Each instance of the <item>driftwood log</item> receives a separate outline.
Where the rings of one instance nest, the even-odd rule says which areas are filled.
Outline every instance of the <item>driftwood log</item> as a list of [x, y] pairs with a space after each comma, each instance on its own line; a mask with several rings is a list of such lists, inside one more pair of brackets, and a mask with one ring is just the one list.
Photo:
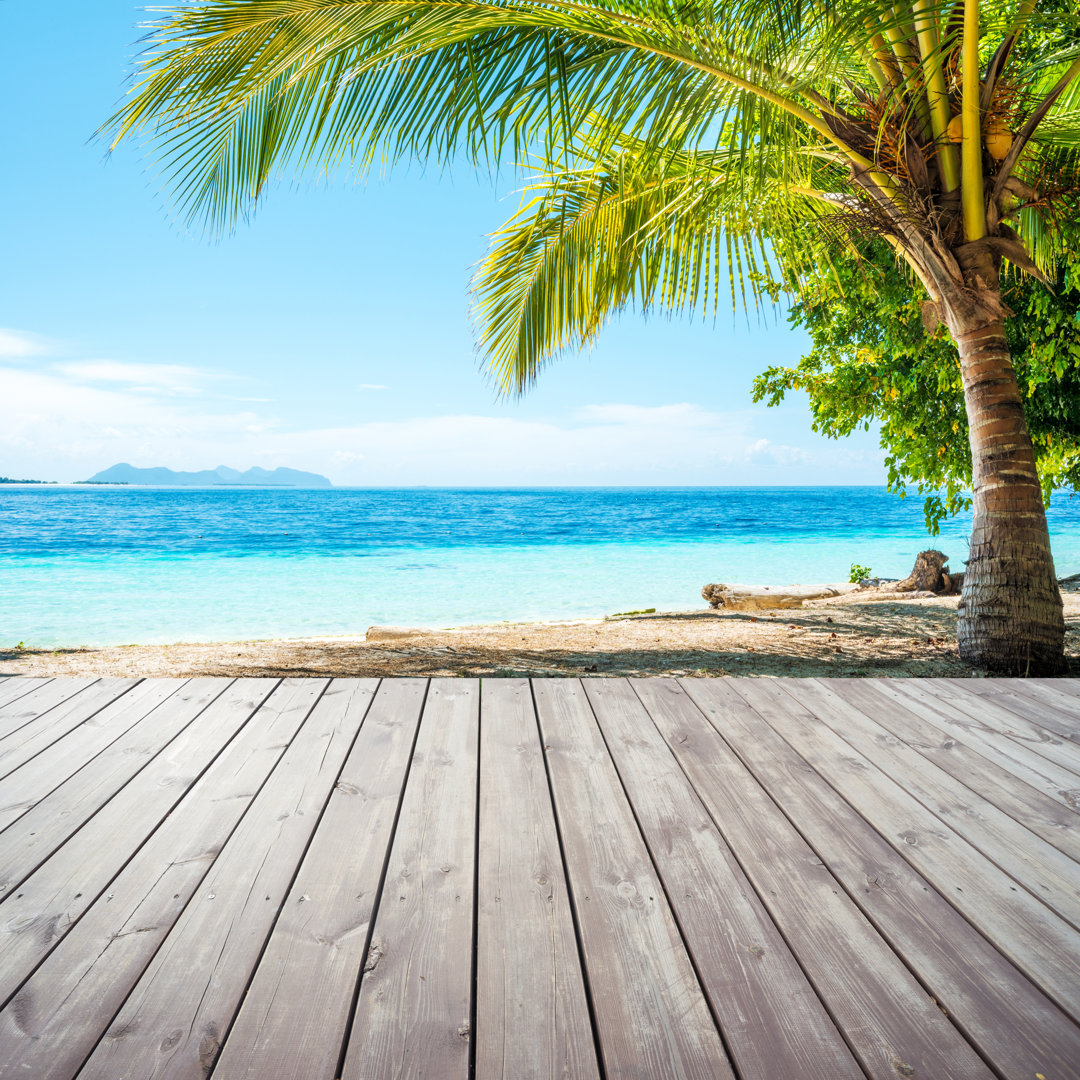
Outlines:
[[789, 585], [781, 586], [762, 586], [717, 583], [704, 586], [701, 595], [714, 608], [723, 608], [729, 610], [757, 610], [775, 608], [798, 608], [806, 600], [833, 597], [857, 590], [857, 586], [852, 584]]

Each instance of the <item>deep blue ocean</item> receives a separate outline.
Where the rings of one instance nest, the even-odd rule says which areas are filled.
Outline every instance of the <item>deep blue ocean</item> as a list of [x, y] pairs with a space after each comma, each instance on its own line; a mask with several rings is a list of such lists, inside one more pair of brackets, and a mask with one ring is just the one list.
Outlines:
[[[920, 499], [901, 500], [880, 488], [364, 489], [116, 488], [0, 485], [0, 645], [59, 646], [360, 634], [372, 623], [447, 626], [486, 622], [591, 617], [649, 607], [665, 610], [702, 608], [701, 585], [717, 581], [774, 584], [845, 581], [854, 561], [890, 578], [906, 575], [918, 550], [934, 545], [947, 553], [958, 570], [966, 556], [970, 518], [954, 519], [933, 539], [926, 533]], [[1080, 572], [1080, 501], [1061, 494], [1049, 510], [1058, 574]]]

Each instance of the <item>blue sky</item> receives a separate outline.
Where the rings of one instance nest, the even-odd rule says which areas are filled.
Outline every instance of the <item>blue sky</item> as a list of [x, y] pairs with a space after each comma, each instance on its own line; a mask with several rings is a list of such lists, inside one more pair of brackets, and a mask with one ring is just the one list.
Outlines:
[[449, 176], [415, 166], [361, 184], [315, 178], [280, 183], [250, 223], [228, 237], [208, 237], [170, 216], [146, 150], [127, 146], [110, 157], [92, 134], [114, 109], [129, 84], [144, 11], [126, 0], [51, 3], [5, 0], [0, 5], [0, 73], [5, 167], [0, 173], [3, 256], [0, 268], [0, 474], [70, 481], [120, 461], [185, 469], [287, 465], [322, 472], [340, 484], [780, 484], [884, 482], [883, 458], [872, 433], [833, 443], [813, 434], [802, 398], [774, 410], [751, 404], [749, 383], [766, 365], [796, 361], [805, 341], [780, 321], [723, 313], [718, 323], [626, 315], [606, 330], [594, 350], [553, 364], [526, 398], [499, 401], [474, 356], [467, 312], [471, 267], [486, 249], [485, 237], [517, 207], [512, 177], [498, 186], [462, 167]]

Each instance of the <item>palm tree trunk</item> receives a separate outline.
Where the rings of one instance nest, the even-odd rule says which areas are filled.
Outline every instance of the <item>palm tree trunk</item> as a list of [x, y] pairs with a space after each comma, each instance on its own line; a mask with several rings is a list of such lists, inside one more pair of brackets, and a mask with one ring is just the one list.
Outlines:
[[951, 326], [959, 348], [972, 455], [974, 516], [970, 550], [959, 607], [958, 636], [960, 656], [971, 663], [998, 673], [1015, 675], [1058, 674], [1063, 668], [1063, 608], [1052, 557], [1045, 514], [1033, 450], [1002, 321], [989, 321], [972, 312], [969, 318]]

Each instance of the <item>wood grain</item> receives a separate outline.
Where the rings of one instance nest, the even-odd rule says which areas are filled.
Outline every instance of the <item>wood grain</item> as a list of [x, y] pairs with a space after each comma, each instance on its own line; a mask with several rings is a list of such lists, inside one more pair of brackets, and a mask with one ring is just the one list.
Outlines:
[[[4, 708], [19, 698], [44, 685], [51, 680], [45, 677], [4, 676], [0, 683], [0, 709]], [[2, 726], [0, 726], [0, 733], [4, 732]]]
[[884, 729], [822, 682], [812, 680], [780, 680], [778, 685], [790, 691], [848, 745], [888, 776], [903, 775], [905, 790], [943, 824], [965, 840], [984, 857], [990, 857], [1002, 870], [1074, 927], [1080, 930], [1080, 865], [969, 787], [956, 779]]
[[167, 820], [21, 988], [0, 1013], [0, 1078], [33, 1076], [42, 1080], [71, 1076], [79, 1068], [200, 883], [237, 824], [271, 774], [326, 685], [326, 680], [287, 680], [269, 697], [252, 721], [215, 762]]
[[1080, 935], [1067, 923], [1014, 882], [992, 862], [906, 792], [903, 772], [894, 780], [843, 741], [822, 719], [772, 680], [745, 680], [732, 687], [764, 719], [851, 804], [877, 832], [1055, 1001], [1067, 1013], [1080, 1020], [1080, 970], [1073, 959], [1080, 954]]
[[[0, 881], [8, 878], [4, 865], [11, 831], [34, 835], [36, 850], [47, 854], [95, 811], [229, 683], [225, 680], [197, 680], [194, 685], [172, 680], [145, 681], [5, 779], [0, 790], [0, 844]], [[43, 826], [48, 819], [54, 824], [50, 830]]]
[[916, 680], [896, 679], [872, 680], [873, 685], [882, 695], [902, 708], [915, 712], [925, 721], [937, 727], [946, 738], [964, 742], [1026, 782], [1075, 812], [1080, 814], [1080, 777], [997, 729], [944, 702], [939, 694], [907, 685]]
[[830, 681], [829, 688], [893, 736], [1030, 830], [1073, 860], [1080, 860], [1080, 815], [1037, 786], [1029, 785], [1013, 771], [994, 762], [977, 742], [951, 738], [913, 709], [905, 708], [870, 680]]
[[[1080, 1059], [1080, 1029], [959, 914], [926, 879], [917, 874], [815, 770], [743, 701], [729, 690], [701, 708], [722, 725], [728, 743], [868, 918], [966, 1035], [1008, 1080], [1028, 1080], [1040, 1070], [1045, 1076], [1067, 1076], [1074, 1062]], [[687, 683], [690, 694], [701, 697], [697, 685]]]
[[428, 1076], [448, 1080], [468, 1078], [470, 1060], [479, 683], [470, 679], [435, 679], [430, 684], [364, 971], [342, 1076], [346, 1080]]
[[513, 1077], [522, 1080], [587, 1080], [598, 1075], [595, 1047], [542, 749], [528, 680], [483, 680], [481, 701], [480, 793], [477, 934], [476, 1076], [481, 1077]]
[[810, 983], [631, 686], [624, 680], [584, 680], [588, 697], [657, 868], [741, 1080], [772, 1080], [777, 1077], [829, 1080], [865, 1077]]
[[587, 976], [591, 987], [599, 1042], [605, 1076], [684, 1080], [735, 1076], [653, 865], [584, 692], [577, 680], [534, 680], [534, 692]]
[[[318, 701], [301, 730], [228, 841], [192, 899], [79, 1074], [85, 1080], [130, 1077], [142, 1080], [201, 1080], [212, 1067], [277, 916], [374, 693], [377, 681], [338, 679]], [[288, 902], [300, 908], [311, 898], [293, 895]], [[295, 1037], [291, 1024], [286, 1028], [290, 1042]]]
[[1014, 679], [990, 680], [965, 680], [949, 679], [947, 683], [954, 688], [958, 695], [991, 699], [996, 705], [1025, 718], [1062, 739], [1080, 745], [1080, 705], [1073, 696], [1045, 685]]
[[[27, 703], [21, 715], [36, 714], [0, 743], [0, 779], [5, 778], [40, 752], [56, 743], [70, 732], [95, 719], [96, 715], [111, 703], [134, 688], [136, 684], [133, 680], [101, 679], [93, 682], [78, 693], [55, 702], [47, 711], [37, 713], [37, 707]], [[56, 682], [43, 688], [43, 692], [52, 690], [54, 695], [59, 695], [60, 687]]]
[[16, 863], [12, 878], [7, 880], [0, 915], [0, 1003], [2, 1005], [83, 914], [198, 779], [200, 775], [276, 686], [276, 680], [246, 680], [234, 682], [183, 732], [26, 880], [18, 880], [32, 860]]
[[991, 727], [1070, 772], [1080, 781], [1080, 764], [1077, 759], [1076, 747], [1059, 736], [1025, 717], [1004, 707], [993, 696], [979, 695], [956, 687], [948, 680], [929, 680], [917, 680], [921, 684], [908, 690], [904, 687], [905, 692], [929, 693], [948, 705], [984, 725]]
[[418, 725], [426, 687], [424, 679], [383, 680], [333, 792], [318, 830], [302, 864], [215, 1067], [216, 1080], [335, 1080], [370, 933], [370, 925]]
[[756, 890], [869, 1077], [875, 1080], [896, 1080], [897, 1076], [968, 1078], [991, 1076], [986, 1068], [858, 907], [853, 903], [819, 857], [728, 745], [729, 716], [747, 710], [745, 703], [731, 694], [730, 680], [688, 680], [681, 685], [669, 680], [640, 680], [634, 684], [666, 742], [687, 773]]
[[98, 681], [96, 676], [55, 680], [51, 679], [42, 679], [26, 693], [11, 694], [0, 706], [0, 740], [5, 740], [28, 722], [37, 718], [57, 705], [75, 697]]

